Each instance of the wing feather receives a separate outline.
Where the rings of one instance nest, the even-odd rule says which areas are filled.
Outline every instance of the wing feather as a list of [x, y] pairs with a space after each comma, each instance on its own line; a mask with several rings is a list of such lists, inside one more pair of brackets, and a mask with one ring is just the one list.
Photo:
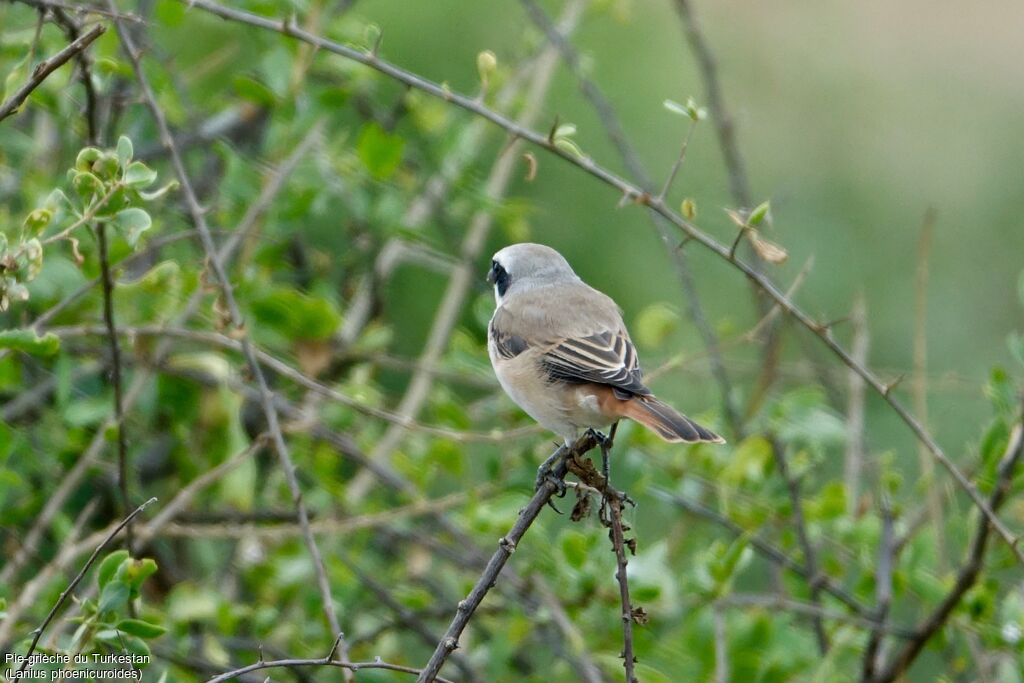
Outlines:
[[635, 395], [651, 395], [650, 390], [642, 383], [642, 373], [634, 347], [624, 329], [614, 331], [608, 330], [585, 337], [565, 339], [546, 349], [541, 358], [542, 364], [552, 379], [571, 382], [597, 382]]
[[[496, 310], [489, 327], [489, 335], [498, 356], [505, 359], [514, 358], [527, 351], [535, 353], [543, 370], [551, 380], [575, 383], [597, 383], [611, 386], [622, 400], [633, 395], [648, 396], [652, 392], [642, 383], [642, 374], [636, 351], [623, 324], [619, 310], [610, 298], [580, 282], [526, 291], [502, 303]], [[559, 306], [552, 306], [551, 301], [559, 301]], [[559, 315], [563, 311], [569, 311], [570, 315]]]

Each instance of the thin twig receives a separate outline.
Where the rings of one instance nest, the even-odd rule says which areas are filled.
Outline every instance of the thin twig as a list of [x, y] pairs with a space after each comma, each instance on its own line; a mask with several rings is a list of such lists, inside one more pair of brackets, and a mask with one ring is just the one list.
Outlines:
[[614, 552], [616, 556], [617, 569], [615, 575], [619, 587], [621, 610], [621, 617], [623, 628], [623, 648], [622, 655], [627, 683], [637, 683], [635, 672], [636, 658], [634, 652], [633, 625], [634, 619], [634, 611], [630, 597], [627, 574], [626, 572], [628, 563], [622, 518], [622, 501], [617, 495], [607, 495], [608, 506], [610, 513], [610, 535]]
[[[934, 208], [929, 208], [925, 213], [919, 234], [915, 277], [914, 310], [913, 371], [911, 387], [913, 406], [918, 419], [924, 424], [928, 425], [927, 343], [927, 326], [929, 259], [933, 231], [937, 215]], [[921, 476], [918, 485], [923, 488], [936, 544], [935, 550], [939, 574], [945, 573], [948, 561], [945, 536], [944, 518], [939, 488], [936, 481], [934, 463], [925, 448], [919, 444], [917, 449]]]
[[70, 594], [71, 594], [104, 549], [122, 529], [126, 527], [136, 516], [157, 499], [153, 497], [138, 507], [117, 525], [95, 549], [79, 572], [65, 589], [61, 593], [58, 599], [45, 618], [43, 622], [33, 633], [33, 638], [18, 670], [19, 674], [25, 670], [40, 638]]
[[[985, 551], [992, 527], [988, 519], [981, 515], [966, 561], [958, 572], [953, 586], [932, 613], [922, 621], [916, 630], [916, 634], [877, 676], [873, 679], [874, 683], [891, 683], [899, 678], [906, 672], [929, 641], [942, 627], [968, 590], [974, 585], [982, 569]], [[1017, 465], [1024, 454], [1024, 424], [1019, 417], [1011, 432], [1007, 447], [998, 467], [996, 483], [989, 498], [989, 507], [994, 510], [999, 509], [1005, 500]]]
[[[361, 662], [352, 662], [335, 659], [343, 636], [339, 635], [330, 653], [326, 657], [307, 659], [285, 659], [262, 661], [221, 674], [209, 679], [208, 683], [221, 683], [232, 680], [251, 672], [275, 668], [326, 667], [341, 668], [346, 676], [352, 676], [354, 672], [365, 670], [385, 670], [416, 675], [421, 673], [418, 669], [389, 663], [381, 661]], [[443, 683], [454, 683], [448, 679], [436, 678]]]
[[679, 170], [684, 163], [689, 144], [696, 128], [697, 120], [691, 119], [679, 153], [676, 158], [663, 186], [656, 198], [660, 201], [664, 201], [670, 189]]
[[547, 135], [525, 128], [473, 98], [465, 96], [367, 53], [303, 31], [289, 24], [244, 11], [225, 7], [209, 0], [180, 0], [187, 4], [225, 19], [258, 27], [292, 37], [365, 65], [399, 82], [457, 106], [502, 127], [512, 135], [543, 149], [616, 189], [618, 193], [654, 210], [694, 240], [736, 268], [800, 324], [817, 336], [826, 347], [846, 365], [864, 378], [948, 472], [992, 525], [1020, 563], [1024, 565], [1024, 550], [1019, 546], [1018, 539], [995, 514], [973, 484], [964, 476], [931, 435], [905, 406], [892, 394], [890, 385], [884, 383], [866, 367], [854, 361], [847, 350], [835, 341], [831, 334], [779, 290], [777, 286], [754, 266], [738, 258], [730, 258], [729, 249], [638, 187], [596, 163], [588, 156], [581, 157], [562, 150], [549, 140]]
[[[218, 285], [234, 331], [239, 335], [243, 354], [259, 389], [261, 403], [273, 444], [283, 470], [303, 532], [304, 542], [311, 557], [321, 598], [323, 611], [332, 633], [341, 633], [324, 562], [309, 526], [309, 519], [296, 474], [296, 469], [282, 434], [276, 409], [273, 404], [273, 395], [269, 388], [251, 342], [229, 278], [220, 259], [205, 217], [167, 122], [166, 117], [145, 74], [133, 39], [118, 18], [115, 24], [125, 52], [131, 62], [137, 81], [158, 128], [162, 142], [168, 150], [194, 225], [207, 256], [208, 264]], [[340, 635], [338, 647], [343, 660], [347, 659], [347, 645]], [[107, 0], [110, 11], [118, 12], [115, 0]], [[353, 680], [351, 670], [345, 672], [345, 681]]]
[[883, 492], [881, 496], [881, 510], [882, 532], [880, 541], [876, 577], [876, 624], [873, 629], [863, 656], [862, 665], [862, 683], [870, 683], [878, 664], [879, 652], [892, 600], [892, 589], [894, 554], [893, 512], [887, 494]]
[[688, 0], [675, 0], [676, 8], [683, 21], [688, 41], [696, 59], [705, 88], [705, 95], [712, 120], [715, 126], [728, 175], [731, 195], [741, 208], [752, 208], [752, 196], [744, 163], [737, 146], [733, 120], [725, 104], [714, 55]]
[[567, 459], [587, 452], [597, 445], [595, 437], [588, 433], [578, 439], [571, 447], [563, 446], [557, 450], [562, 454], [552, 473], [554, 478], [545, 479], [525, 508], [520, 511], [518, 519], [509, 532], [499, 540], [498, 546], [478, 580], [466, 598], [458, 603], [456, 614], [449, 627], [436, 648], [428, 663], [417, 679], [417, 683], [429, 683], [436, 679], [446, 660], [458, 646], [459, 639], [475, 611], [496, 581], [502, 569], [524, 535], [556, 491], [556, 480], [563, 479], [568, 470]]
[[[821, 588], [816, 551], [810, 540], [803, 511], [803, 505], [799, 483], [790, 471], [784, 447], [775, 437], [770, 438], [772, 453], [780, 475], [786, 485], [790, 500], [793, 522], [803, 554], [803, 562], [810, 586], [810, 597], [812, 604], [820, 607], [820, 598]], [[829, 642], [822, 620], [818, 617], [813, 617], [813, 624], [818, 648], [822, 655], [828, 654]]]
[[[127, 477], [127, 441], [125, 433], [121, 353], [113, 308], [114, 280], [111, 273], [105, 223], [101, 222], [96, 227], [101, 271], [103, 298], [103, 316], [110, 355], [111, 381], [113, 388], [114, 415], [117, 422], [117, 482], [124, 516], [130, 507], [129, 487]], [[134, 545], [132, 524], [130, 521], [125, 527], [125, 544], [130, 555], [133, 551]]]
[[[859, 504], [863, 469], [866, 456], [865, 417], [865, 386], [863, 378], [851, 370], [848, 374], [847, 440], [844, 462], [844, 482], [847, 498], [847, 514], [852, 518], [856, 512]], [[870, 341], [865, 298], [862, 291], [855, 299], [851, 315], [853, 334], [851, 346], [851, 354], [855, 361], [863, 365], [867, 363]]]
[[848, 623], [867, 630], [880, 629], [883, 633], [904, 639], [911, 639], [915, 634], [913, 630], [861, 617], [836, 610], [828, 609], [778, 594], [733, 593], [720, 599], [719, 604], [731, 607], [755, 607], [772, 610], [785, 610], [807, 617], [818, 616], [825, 620]]
[[[823, 591], [828, 593], [848, 607], [852, 612], [865, 619], [871, 619], [871, 610], [863, 605], [854, 597], [825, 574], [819, 574], [815, 577], [807, 573], [804, 564], [796, 560], [774, 545], [758, 536], [752, 536], [749, 542], [751, 547], [764, 557], [773, 563], [801, 577], [810, 583], [814, 578]], [[674, 494], [667, 490], [655, 487], [651, 489], [652, 494], [661, 499], [672, 503], [686, 511], [714, 522], [725, 529], [735, 537], [743, 536], [748, 531], [713, 509], [693, 500]]]
[[[537, 434], [539, 429], [533, 425], [514, 429], [483, 432], [465, 431], [430, 425], [406, 418], [396, 413], [366, 405], [312, 378], [273, 355], [254, 346], [257, 359], [261, 364], [281, 377], [288, 379], [309, 390], [363, 414], [385, 421], [407, 431], [412, 431], [445, 438], [461, 443], [474, 442], [501, 442]], [[242, 342], [219, 332], [156, 325], [152, 326], [125, 326], [118, 329], [119, 334], [129, 336], [182, 339], [242, 352]], [[62, 338], [107, 334], [106, 328], [90, 325], [51, 328], [50, 332]], [[430, 374], [436, 374], [427, 366], [424, 370]]]
[[724, 606], [720, 601], [716, 601], [711, 605], [714, 630], [715, 674], [714, 679], [715, 683], [728, 683], [730, 679], [728, 652], [728, 643], [726, 629], [726, 618]]
[[79, 37], [55, 55], [39, 63], [34, 69], [28, 80], [9, 98], [0, 105], [0, 121], [16, 113], [21, 105], [35, 89], [39, 87], [51, 73], [85, 49], [101, 35], [105, 32], [106, 28], [102, 25], [97, 25]]

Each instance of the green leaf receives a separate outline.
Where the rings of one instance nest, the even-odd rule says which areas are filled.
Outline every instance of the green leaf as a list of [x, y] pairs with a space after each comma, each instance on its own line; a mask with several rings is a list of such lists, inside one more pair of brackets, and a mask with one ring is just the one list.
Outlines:
[[681, 204], [681, 215], [688, 220], [693, 221], [697, 216], [697, 206], [695, 201], [691, 198], [685, 198]]
[[567, 154], [580, 158], [585, 157], [580, 147], [572, 140], [566, 137], [560, 137], [555, 139], [554, 146], [558, 149]]
[[273, 287], [253, 298], [251, 306], [258, 323], [272, 328], [289, 339], [321, 340], [327, 338], [336, 331], [341, 322], [341, 315], [330, 301], [322, 298], [310, 296], [286, 287]]
[[140, 161], [135, 161], [128, 166], [125, 172], [124, 180], [125, 184], [132, 188], [138, 189], [147, 187], [153, 183], [157, 177], [157, 172], [150, 168]]
[[28, 214], [23, 223], [23, 228], [31, 237], [36, 237], [42, 233], [52, 220], [53, 215], [53, 211], [45, 208], [37, 208]]
[[367, 124], [363, 127], [357, 140], [357, 148], [358, 156], [372, 176], [380, 180], [384, 180], [391, 177], [401, 163], [405, 141], [397, 135], [388, 133], [376, 122]]
[[497, 68], [497, 58], [494, 52], [490, 50], [484, 50], [477, 54], [477, 67], [481, 82], [486, 85]]
[[236, 92], [243, 98], [262, 106], [274, 106], [277, 102], [277, 98], [272, 90], [262, 83], [248, 76], [237, 76], [233, 82]]
[[157, 564], [152, 558], [144, 558], [140, 560], [131, 560], [121, 566], [119, 571], [120, 577], [133, 591], [137, 591], [145, 580], [147, 578], [157, 571]]
[[98, 587], [103, 588], [113, 578], [119, 567], [129, 556], [128, 550], [117, 550], [107, 555], [101, 563], [97, 571], [97, 577]]
[[707, 115], [707, 111], [704, 107], [699, 107], [693, 97], [688, 97], [687, 102], [685, 107], [687, 115], [695, 122], [705, 119]]
[[83, 198], [87, 198], [99, 193], [103, 187], [102, 181], [95, 175], [88, 171], [81, 171], [74, 174], [72, 181], [72, 185], [77, 194]]
[[102, 629], [96, 633], [95, 639], [103, 642], [113, 649], [119, 652], [127, 651], [128, 653], [142, 656], [147, 658], [151, 656], [151, 650], [144, 640], [130, 634], [122, 632], [117, 629]]
[[653, 348], [661, 347], [669, 336], [680, 326], [680, 315], [666, 303], [655, 303], [644, 308], [637, 317], [634, 329], [637, 341], [642, 346]]
[[0, 349], [10, 349], [27, 353], [46, 356], [56, 354], [60, 347], [60, 340], [54, 333], [47, 333], [41, 337], [37, 335], [35, 331], [28, 329], [0, 330]]
[[139, 195], [143, 200], [148, 202], [160, 198], [179, 187], [179, 182], [176, 180], [171, 180], [170, 182], [151, 192], [139, 191]]
[[562, 552], [569, 565], [575, 569], [581, 569], [586, 562], [589, 544], [587, 536], [580, 532], [570, 529], [565, 532], [562, 537], [561, 546]]
[[119, 621], [116, 628], [125, 633], [147, 639], [157, 638], [168, 631], [165, 627], [138, 619], [124, 619]]
[[683, 105], [670, 99], [666, 99], [663, 103], [664, 108], [669, 111], [680, 116], [689, 117], [689, 113], [686, 107]]
[[577, 125], [570, 123], [565, 123], [560, 125], [554, 130], [553, 139], [566, 138], [573, 136], [577, 131]]
[[131, 593], [130, 587], [123, 582], [115, 580], [108, 583], [104, 586], [100, 594], [98, 608], [101, 613], [109, 611], [115, 611], [127, 604]]
[[76, 158], [75, 167], [78, 171], [91, 171], [93, 163], [100, 159], [102, 155], [102, 151], [95, 147], [84, 147], [79, 153]]
[[126, 136], [122, 135], [118, 139], [116, 151], [119, 166], [123, 169], [127, 168], [133, 157], [133, 145], [130, 139]]
[[140, 235], [151, 227], [152, 223], [151, 217], [145, 210], [135, 207], [131, 207], [118, 212], [114, 218], [113, 225], [124, 234], [125, 238], [132, 247], [136, 245]]
[[756, 226], [763, 222], [763, 221], [770, 211], [770, 201], [764, 201], [752, 210], [747, 220], [748, 225], [752, 226]]

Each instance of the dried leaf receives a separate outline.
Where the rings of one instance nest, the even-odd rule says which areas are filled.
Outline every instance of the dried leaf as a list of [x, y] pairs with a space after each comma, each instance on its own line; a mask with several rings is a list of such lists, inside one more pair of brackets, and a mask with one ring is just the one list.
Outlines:
[[779, 245], [762, 238], [756, 233], [752, 232], [750, 236], [751, 245], [760, 258], [772, 264], [779, 264], [784, 262], [788, 257], [788, 253], [784, 248]]

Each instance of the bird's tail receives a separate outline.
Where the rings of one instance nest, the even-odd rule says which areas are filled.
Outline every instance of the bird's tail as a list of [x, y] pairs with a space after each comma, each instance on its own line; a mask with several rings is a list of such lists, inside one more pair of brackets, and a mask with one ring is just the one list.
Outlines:
[[653, 396], [635, 396], [622, 403], [620, 409], [623, 415], [640, 423], [668, 442], [696, 443], [700, 442], [725, 443], [725, 439], [695, 422]]

